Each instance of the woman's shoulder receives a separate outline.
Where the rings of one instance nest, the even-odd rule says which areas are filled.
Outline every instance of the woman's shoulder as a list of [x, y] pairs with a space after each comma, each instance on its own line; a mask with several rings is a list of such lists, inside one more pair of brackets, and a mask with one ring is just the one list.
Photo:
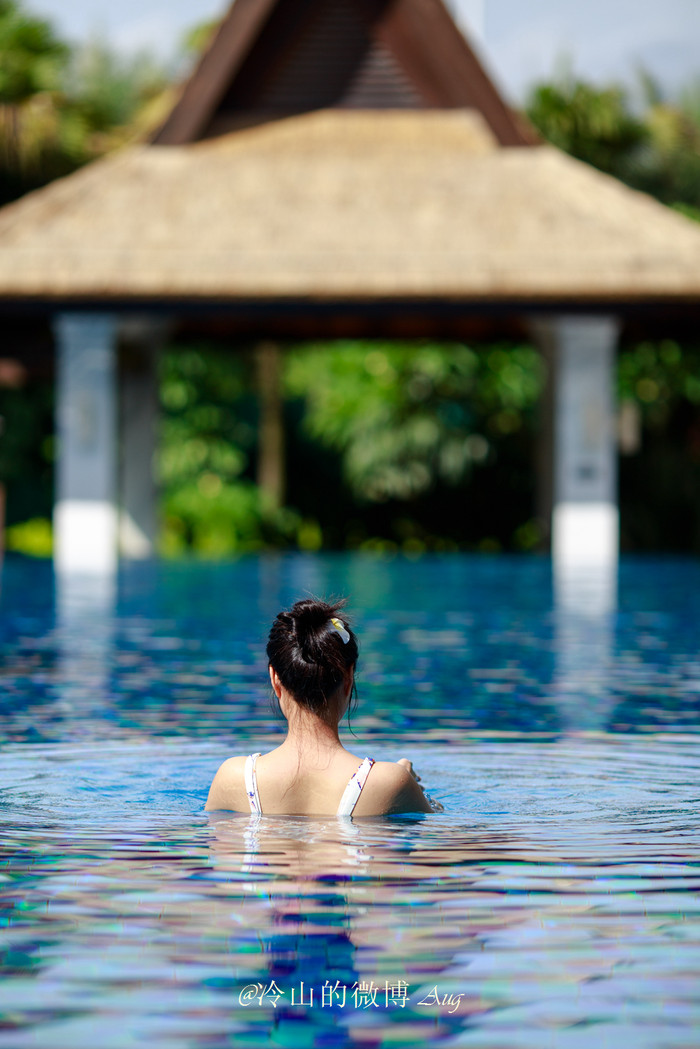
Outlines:
[[413, 773], [404, 765], [392, 762], [374, 761], [367, 783], [358, 801], [353, 815], [378, 815], [415, 812], [432, 812], [432, 808]]
[[244, 783], [244, 772], [247, 756], [235, 756], [227, 759], [220, 765], [214, 777], [209, 793], [205, 809], [210, 810], [225, 809], [235, 811], [247, 811], [249, 805]]

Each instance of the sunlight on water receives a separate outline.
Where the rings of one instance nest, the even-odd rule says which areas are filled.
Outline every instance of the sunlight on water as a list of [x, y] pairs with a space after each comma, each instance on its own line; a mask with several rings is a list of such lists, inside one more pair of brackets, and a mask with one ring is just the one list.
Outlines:
[[[0, 804], [0, 1049], [119, 1049], [133, 1047], [432, 1045], [527, 1049], [690, 1049], [700, 1027], [700, 664], [696, 636], [700, 567], [688, 562], [623, 563], [618, 613], [593, 616], [554, 608], [546, 561], [452, 558], [386, 563], [359, 558], [274, 557], [227, 566], [152, 567], [124, 573], [114, 597], [99, 604], [83, 591], [55, 596], [50, 575], [41, 567], [9, 563], [3, 579]], [[208, 783], [222, 758], [262, 745], [278, 731], [265, 688], [264, 635], [277, 608], [308, 591], [349, 593], [363, 649], [353, 748], [390, 760], [409, 754], [444, 813], [357, 821], [203, 813]]]

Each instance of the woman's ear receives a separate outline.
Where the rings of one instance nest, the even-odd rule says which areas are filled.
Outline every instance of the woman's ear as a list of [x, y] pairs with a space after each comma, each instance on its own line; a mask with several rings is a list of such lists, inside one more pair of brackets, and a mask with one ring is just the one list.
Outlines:
[[270, 664], [269, 669], [270, 680], [273, 690], [279, 701], [281, 695], [281, 683], [278, 675], [274, 668]]

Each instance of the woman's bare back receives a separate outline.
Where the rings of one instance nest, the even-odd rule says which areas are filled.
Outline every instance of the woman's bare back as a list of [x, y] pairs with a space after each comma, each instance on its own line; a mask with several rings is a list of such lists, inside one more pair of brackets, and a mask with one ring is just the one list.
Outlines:
[[[283, 744], [275, 750], [260, 756], [255, 763], [255, 773], [262, 812], [266, 814], [311, 815], [326, 816], [335, 815], [348, 783], [361, 766], [363, 759], [342, 748], [320, 760], [312, 761], [307, 757], [303, 762]], [[431, 812], [431, 807], [411, 770], [410, 763], [374, 762], [353, 811], [353, 816], [367, 816], [406, 812]], [[250, 812], [251, 808], [245, 782], [245, 757], [236, 757], [226, 760], [218, 771], [212, 784], [206, 808]]]

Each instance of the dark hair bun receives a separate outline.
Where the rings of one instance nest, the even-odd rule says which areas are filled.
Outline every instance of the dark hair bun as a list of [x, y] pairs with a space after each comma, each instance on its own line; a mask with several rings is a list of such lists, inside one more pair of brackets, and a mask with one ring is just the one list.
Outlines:
[[[345, 602], [328, 603], [314, 599], [305, 599], [294, 604], [290, 610], [279, 613], [272, 626], [267, 645], [267, 653], [270, 664], [277, 673], [284, 688], [302, 705], [313, 711], [320, 711], [326, 707], [329, 699], [341, 685], [348, 670], [356, 665], [358, 654], [357, 640], [342, 612]], [[334, 619], [338, 620], [340, 628], [332, 623]]]
[[320, 601], [308, 599], [297, 602], [289, 613], [296, 625], [297, 633], [312, 632], [325, 626], [335, 615], [340, 610], [340, 606], [332, 606]]

